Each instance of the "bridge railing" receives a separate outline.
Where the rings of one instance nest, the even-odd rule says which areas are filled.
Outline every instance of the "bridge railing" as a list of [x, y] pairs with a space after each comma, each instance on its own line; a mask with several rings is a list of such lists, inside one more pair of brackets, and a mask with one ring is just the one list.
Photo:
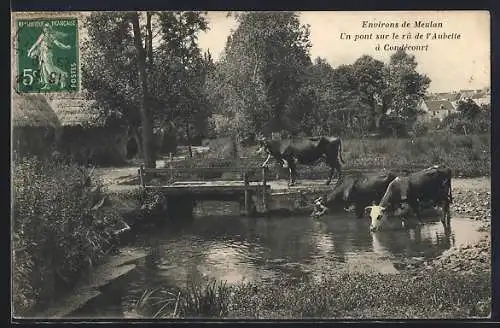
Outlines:
[[267, 181], [268, 172], [269, 168], [255, 167], [184, 167], [148, 168], [141, 166], [138, 170], [139, 179], [142, 186], [151, 185], [168, 185], [176, 182], [191, 181], [238, 181], [242, 183], [259, 182]]
[[[283, 169], [279, 170], [274, 165], [264, 168], [260, 166], [216, 167], [176, 167], [172, 166], [152, 169], [141, 166], [138, 171], [141, 185], [168, 185], [176, 182], [189, 181], [242, 181], [255, 182], [270, 181], [278, 179], [288, 179], [288, 169]], [[329, 167], [317, 166], [302, 166], [298, 168], [298, 179], [306, 179], [317, 180], [326, 179], [329, 171]], [[344, 176], [378, 172], [384, 168], [367, 168], [345, 167], [342, 170]], [[420, 166], [403, 166], [390, 170], [399, 175], [405, 175], [429, 167], [427, 164]]]

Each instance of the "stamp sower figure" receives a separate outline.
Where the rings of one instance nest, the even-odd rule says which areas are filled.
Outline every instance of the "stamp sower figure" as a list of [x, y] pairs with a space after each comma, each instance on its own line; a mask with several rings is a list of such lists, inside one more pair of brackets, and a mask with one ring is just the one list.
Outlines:
[[38, 57], [40, 81], [43, 85], [41, 89], [48, 89], [50, 85], [55, 83], [59, 84], [60, 88], [65, 88], [68, 73], [55, 65], [53, 59], [53, 47], [55, 46], [66, 50], [71, 48], [71, 45], [66, 45], [59, 41], [58, 38], [66, 36], [67, 34], [53, 30], [49, 23], [45, 23], [42, 32], [34, 44], [28, 51], [28, 55], [30, 58], [34, 58]]

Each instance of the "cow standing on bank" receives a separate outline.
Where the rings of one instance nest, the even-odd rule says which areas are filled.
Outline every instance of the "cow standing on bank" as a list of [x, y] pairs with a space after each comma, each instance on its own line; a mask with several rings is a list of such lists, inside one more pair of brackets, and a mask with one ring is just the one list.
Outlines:
[[379, 229], [381, 225], [388, 215], [404, 204], [408, 205], [408, 210], [412, 210], [421, 224], [421, 221], [419, 209], [419, 204], [423, 202], [431, 202], [433, 206], [440, 205], [443, 213], [441, 220], [445, 229], [450, 229], [450, 204], [452, 203], [451, 180], [451, 170], [443, 166], [434, 166], [429, 168], [413, 173], [408, 176], [395, 178], [388, 186], [386, 191], [379, 204], [367, 207], [370, 211], [371, 223], [370, 230], [374, 231]]
[[311, 165], [317, 164], [320, 160], [324, 160], [330, 166], [330, 170], [326, 185], [330, 184], [335, 171], [337, 171], [339, 182], [341, 178], [341, 164], [345, 164], [342, 158], [342, 143], [340, 138], [336, 137], [328, 137], [322, 136], [320, 137], [313, 137], [296, 140], [269, 140], [262, 138], [258, 139], [259, 147], [257, 153], [265, 152], [268, 156], [262, 166], [266, 166], [272, 156], [282, 168], [286, 164], [289, 169], [289, 186], [293, 186], [296, 182], [297, 171], [296, 164]]
[[347, 209], [354, 204], [356, 218], [362, 218], [365, 212], [366, 206], [379, 202], [383, 196], [388, 186], [396, 177], [394, 173], [385, 170], [375, 174], [367, 174], [356, 177], [346, 178], [341, 184], [337, 185], [333, 191], [327, 196], [326, 201], [321, 197], [315, 201], [316, 210], [312, 214], [313, 217], [319, 217], [323, 215], [329, 210], [334, 210], [338, 208], [342, 208]]

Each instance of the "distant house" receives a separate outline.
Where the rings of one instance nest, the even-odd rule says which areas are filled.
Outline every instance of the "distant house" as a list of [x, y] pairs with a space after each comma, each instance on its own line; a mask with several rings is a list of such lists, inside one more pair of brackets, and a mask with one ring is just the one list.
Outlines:
[[427, 100], [442, 100], [446, 101], [455, 102], [459, 100], [460, 96], [460, 94], [456, 92], [447, 93], [443, 92], [444, 93], [434, 93], [429, 95], [429, 99]]
[[99, 115], [99, 109], [95, 101], [87, 99], [86, 95], [82, 93], [66, 93], [62, 94], [54, 94], [46, 96], [60, 121], [62, 126], [62, 131], [58, 145], [60, 150], [77, 162], [81, 164], [85, 164], [92, 163], [98, 165], [116, 165], [123, 164], [126, 158], [128, 135], [128, 129], [124, 126], [101, 119]]
[[476, 93], [476, 90], [460, 90], [460, 96], [458, 100], [466, 100], [473, 97]]
[[61, 126], [60, 121], [50, 105], [42, 95], [30, 94], [26, 94], [22, 95], [15, 93], [12, 96], [11, 120], [12, 132], [12, 149], [14, 152], [14, 159], [19, 156], [30, 155], [45, 156], [50, 154], [55, 147], [59, 134]]
[[480, 106], [485, 105], [490, 105], [491, 103], [491, 94], [482, 92], [478, 92], [471, 97], [471, 98], [476, 104]]
[[445, 117], [450, 114], [456, 112], [456, 109], [451, 101], [443, 100], [422, 100], [419, 105], [419, 109], [421, 113], [418, 117], [418, 121], [429, 121], [433, 119], [437, 119], [441, 121]]

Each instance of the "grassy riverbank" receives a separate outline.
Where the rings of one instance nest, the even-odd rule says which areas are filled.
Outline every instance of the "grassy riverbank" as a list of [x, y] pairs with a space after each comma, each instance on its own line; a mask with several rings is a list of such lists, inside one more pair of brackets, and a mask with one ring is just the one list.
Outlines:
[[463, 216], [482, 221], [485, 238], [477, 243], [459, 248], [453, 247], [434, 260], [429, 261], [408, 259], [409, 265], [403, 265], [403, 270], [396, 274], [384, 274], [373, 272], [350, 270], [349, 266], [342, 271], [324, 273], [320, 280], [289, 281], [285, 280], [269, 283], [247, 283], [231, 286], [213, 282], [208, 284], [192, 285], [186, 289], [175, 289], [159, 288], [158, 290], [145, 292], [144, 297], [138, 301], [136, 312], [144, 317], [203, 317], [265, 319], [274, 318], [369, 318], [457, 318], [486, 317], [490, 315], [491, 299], [491, 250], [489, 234], [491, 214], [490, 209], [490, 180], [485, 178], [476, 179], [458, 179], [454, 184], [454, 197], [453, 214]]
[[123, 227], [122, 217], [105, 198], [105, 190], [99, 180], [91, 176], [88, 169], [54, 162], [44, 162], [31, 158], [14, 163], [12, 180], [13, 192], [12, 226], [13, 236], [13, 298], [14, 316], [28, 315], [50, 304], [59, 294], [71, 289], [75, 284], [111, 250], [118, 240], [113, 233]]
[[[208, 284], [204, 286], [192, 286], [189, 290], [171, 291], [171, 296], [164, 291], [158, 291], [150, 295], [139, 304], [138, 312], [146, 316], [167, 317], [177, 316], [184, 317], [214, 317], [260, 319], [340, 318], [451, 318], [484, 317], [489, 315], [491, 300], [490, 270], [483, 270], [459, 273], [450, 269], [434, 268], [417, 273], [413, 272], [404, 272], [397, 274], [386, 274], [348, 271], [329, 273], [320, 281], [281, 281], [270, 284], [243, 284], [231, 287], [220, 285]], [[179, 302], [174, 295], [179, 295]]]
[[[491, 143], [489, 134], [473, 135], [457, 135], [445, 133], [427, 135], [413, 138], [355, 139], [343, 139], [343, 157], [345, 161], [344, 169], [355, 169], [366, 170], [386, 168], [399, 171], [416, 167], [427, 167], [438, 163], [446, 165], [452, 168], [454, 176], [473, 177], [489, 175], [491, 170]], [[226, 139], [212, 141], [209, 152], [202, 154], [198, 154], [195, 158], [174, 162], [174, 166], [232, 166], [236, 164], [231, 159], [233, 149]], [[264, 158], [255, 154], [257, 146], [250, 147], [239, 147], [239, 156], [246, 158], [239, 163], [243, 166], [258, 167], [262, 162]], [[299, 179], [325, 178], [326, 169], [322, 164], [315, 167], [299, 167]]]

